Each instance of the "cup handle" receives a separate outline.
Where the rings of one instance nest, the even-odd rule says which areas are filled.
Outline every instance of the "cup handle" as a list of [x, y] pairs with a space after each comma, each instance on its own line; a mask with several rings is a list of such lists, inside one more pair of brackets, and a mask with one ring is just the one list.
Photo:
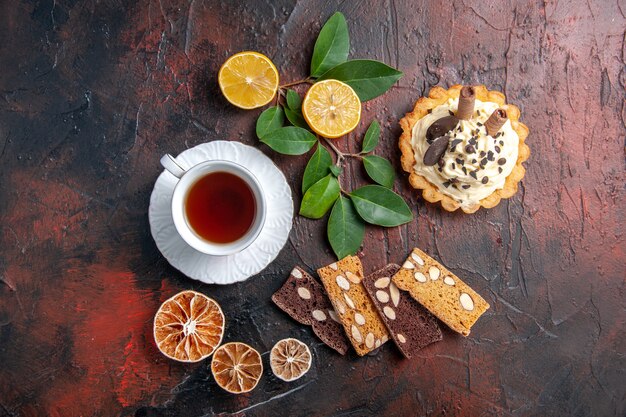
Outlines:
[[178, 178], [180, 178], [184, 175], [186, 171], [171, 154], [165, 154], [160, 160], [161, 165], [170, 173]]

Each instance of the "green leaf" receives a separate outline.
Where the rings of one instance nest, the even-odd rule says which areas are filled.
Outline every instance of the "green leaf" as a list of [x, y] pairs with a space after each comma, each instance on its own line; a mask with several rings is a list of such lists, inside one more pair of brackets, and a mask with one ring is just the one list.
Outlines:
[[284, 108], [285, 116], [286, 114], [287, 118], [291, 124], [297, 127], [309, 130], [309, 127], [305, 120], [300, 111], [295, 111], [288, 108]]
[[317, 138], [310, 131], [297, 127], [283, 127], [267, 134], [261, 138], [261, 142], [265, 143], [274, 150], [280, 153], [290, 155], [300, 155], [305, 153], [312, 148], [317, 141]]
[[349, 255], [354, 255], [361, 245], [364, 237], [365, 225], [361, 219], [357, 214], [352, 203], [348, 198], [341, 196], [335, 203], [333, 207], [328, 221], [327, 232], [328, 239], [333, 250], [338, 258], [341, 259]]
[[373, 224], [388, 227], [394, 227], [411, 221], [413, 217], [411, 210], [403, 199], [397, 194], [387, 188], [376, 185], [370, 185], [359, 188], [350, 194], [351, 199], [359, 215], [367, 222]]
[[286, 97], [287, 105], [289, 109], [296, 111], [300, 111], [301, 105], [301, 98], [298, 93], [293, 90], [289, 89], [287, 92]]
[[341, 12], [335, 12], [324, 25], [321, 30], [316, 41], [311, 62], [311, 77], [318, 77], [331, 68], [347, 60], [350, 45], [347, 21]]
[[362, 145], [362, 149], [361, 153], [366, 153], [370, 152], [374, 150], [378, 144], [380, 136], [380, 125], [375, 119], [370, 125], [366, 131]]
[[316, 150], [308, 162], [303, 175], [302, 184], [302, 192], [305, 193], [315, 183], [329, 174], [329, 170], [332, 165], [332, 157], [325, 147], [320, 144], [319, 143]]
[[403, 73], [381, 62], [372, 60], [351, 60], [338, 65], [332, 68], [322, 75], [318, 80], [335, 79], [342, 81], [351, 86], [355, 91], [362, 102], [372, 99], [386, 92], [396, 81], [402, 77]]
[[309, 189], [308, 189], [303, 198], [300, 209], [300, 215], [314, 219], [319, 219], [330, 209], [335, 201], [340, 195], [340, 186], [336, 178], [330, 174], [313, 184]]
[[392, 188], [395, 178], [395, 172], [391, 164], [387, 159], [374, 155], [369, 155], [364, 157], [363, 158], [363, 163], [366, 171], [372, 180], [381, 185], [388, 188]]
[[260, 139], [267, 134], [282, 127], [284, 123], [284, 115], [281, 107], [273, 106], [263, 111], [257, 120], [256, 127], [256, 133], [259, 138]]
[[337, 177], [341, 175], [343, 171], [343, 168], [339, 166], [333, 165], [329, 168], [329, 169], [334, 176]]

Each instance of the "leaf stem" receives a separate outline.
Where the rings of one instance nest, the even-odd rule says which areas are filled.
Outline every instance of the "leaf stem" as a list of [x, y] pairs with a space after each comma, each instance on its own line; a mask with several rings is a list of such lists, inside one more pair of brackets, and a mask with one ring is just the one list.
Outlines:
[[307, 78], [299, 80], [293, 82], [280, 85], [279, 88], [282, 89], [289, 87], [306, 83], [311, 84], [313, 84], [313, 82], [310, 77], [307, 77]]
[[334, 151], [337, 156], [338, 160], [338, 162], [341, 161], [346, 158], [351, 157], [361, 159], [364, 157], [361, 153], [353, 154], [355, 153], [345, 153], [339, 150], [329, 139], [325, 138], [323, 138], [330, 148]]
[[329, 139], [325, 138], [323, 138], [324, 140], [328, 145], [335, 153], [337, 157], [337, 165], [339, 165], [343, 159], [344, 159], [346, 154], [345, 154], [338, 149]]

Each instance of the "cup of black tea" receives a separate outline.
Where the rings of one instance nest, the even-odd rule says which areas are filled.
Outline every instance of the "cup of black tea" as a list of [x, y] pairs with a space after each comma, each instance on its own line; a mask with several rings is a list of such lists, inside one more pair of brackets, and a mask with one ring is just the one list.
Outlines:
[[266, 215], [266, 202], [262, 187], [257, 178], [245, 167], [234, 162], [222, 160], [208, 160], [187, 169], [169, 153], [160, 158], [162, 166], [178, 179], [172, 198], [172, 215], [175, 227], [184, 241], [195, 249], [203, 253], [216, 256], [232, 255], [245, 249], [255, 241], [264, 226]]

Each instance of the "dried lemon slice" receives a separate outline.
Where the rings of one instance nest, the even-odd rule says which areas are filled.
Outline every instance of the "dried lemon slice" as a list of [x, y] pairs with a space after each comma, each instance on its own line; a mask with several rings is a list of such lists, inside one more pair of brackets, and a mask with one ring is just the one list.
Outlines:
[[200, 293], [193, 291], [183, 291], [165, 301], [158, 310], [154, 318], [153, 335], [158, 348], [163, 354], [172, 359], [182, 362], [197, 362], [211, 355], [220, 344], [224, 333], [225, 318], [219, 305], [212, 299]]
[[221, 67], [218, 74], [218, 82], [221, 90], [227, 100], [232, 104], [243, 109], [251, 109], [263, 106], [273, 100], [279, 85], [279, 76], [276, 67], [268, 57], [257, 52], [247, 51], [232, 55]]
[[218, 349], [213, 356], [211, 366], [212, 373], [218, 385], [227, 391], [236, 394], [248, 392], [255, 388], [259, 381], [262, 375], [263, 367], [260, 354], [254, 349], [246, 344], [238, 342], [232, 342], [225, 344]]
[[348, 85], [340, 81], [331, 79], [317, 82], [309, 89], [304, 99], [302, 106], [303, 115], [311, 129], [320, 135], [327, 138], [337, 138], [346, 134], [354, 130], [360, 121], [361, 111], [361, 103], [355, 91]]
[[298, 379], [308, 372], [311, 366], [312, 356], [310, 351], [307, 345], [296, 339], [291, 338], [287, 338], [276, 343], [272, 349], [270, 355], [270, 360], [271, 368], [275, 376], [287, 382], [293, 381]]

